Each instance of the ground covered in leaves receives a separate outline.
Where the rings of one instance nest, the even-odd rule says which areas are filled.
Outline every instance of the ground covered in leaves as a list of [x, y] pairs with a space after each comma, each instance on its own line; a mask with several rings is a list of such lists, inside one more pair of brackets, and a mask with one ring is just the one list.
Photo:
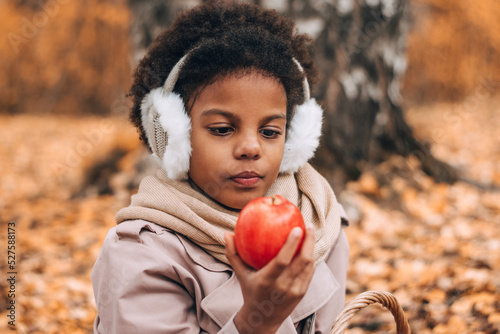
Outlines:
[[[337, 195], [346, 208], [351, 224], [346, 230], [351, 244], [351, 258], [348, 279], [348, 301], [363, 291], [382, 290], [393, 292], [404, 308], [414, 333], [498, 333], [500, 328], [500, 192], [496, 188], [500, 187], [500, 114], [498, 108], [499, 99], [480, 100], [474, 105], [438, 105], [408, 109], [407, 118], [414, 128], [416, 136], [427, 143], [435, 155], [458, 169], [463, 180], [452, 185], [436, 183], [421, 171], [416, 157], [394, 157], [364, 172], [358, 181], [347, 183], [346, 189]], [[107, 231], [114, 225], [114, 213], [127, 203], [141, 177], [149, 171], [135, 132], [123, 117], [101, 118], [72, 118], [33, 115], [11, 116], [1, 115], [0, 130], [4, 139], [0, 145], [1, 164], [0, 209], [2, 249], [7, 247], [7, 222], [14, 222], [16, 231], [16, 328], [19, 333], [90, 333], [96, 312], [90, 277], [90, 272]], [[390, 313], [374, 304], [356, 314], [347, 333], [395, 333], [394, 321]], [[1, 297], [0, 332], [8, 329], [6, 306], [9, 301], [7, 280], [1, 279]], [[2, 273], [7, 273], [6, 260], [1, 260]]]

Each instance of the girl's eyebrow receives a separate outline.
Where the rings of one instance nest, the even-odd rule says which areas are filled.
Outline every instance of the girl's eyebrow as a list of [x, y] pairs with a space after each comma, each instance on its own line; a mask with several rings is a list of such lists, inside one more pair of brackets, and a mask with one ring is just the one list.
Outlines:
[[271, 115], [267, 117], [266, 116], [263, 120], [263, 123], [266, 123], [271, 121], [275, 119], [282, 119], [286, 120], [286, 116], [280, 113], [278, 114]]
[[[215, 109], [209, 109], [202, 112], [201, 117], [207, 117], [213, 115], [220, 115], [233, 120], [237, 121], [241, 120], [239, 116], [228, 111], [226, 111], [214, 108]], [[275, 119], [285, 119], [286, 121], [286, 115], [285, 115], [281, 113], [278, 113], [271, 115], [264, 118], [261, 123], [264, 124], [271, 121]]]
[[220, 115], [228, 118], [233, 119], [239, 120], [239, 117], [236, 115], [230, 112], [218, 109], [209, 109], [202, 112], [201, 117], [205, 117], [213, 115]]

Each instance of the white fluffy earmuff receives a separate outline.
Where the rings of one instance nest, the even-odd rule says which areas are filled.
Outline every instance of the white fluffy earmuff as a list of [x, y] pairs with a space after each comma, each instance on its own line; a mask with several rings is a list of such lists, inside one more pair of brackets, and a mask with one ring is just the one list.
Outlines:
[[[306, 77], [304, 77], [303, 85], [304, 97], [304, 103], [295, 107], [294, 114], [292, 118], [285, 143], [284, 153], [280, 168], [280, 173], [294, 173], [308, 161], [313, 157], [316, 150], [319, 145], [319, 139], [321, 135], [323, 110], [312, 97], [310, 99], [310, 88]], [[294, 58], [293, 60], [297, 65], [301, 72], [305, 72], [300, 63]]]
[[[191, 121], [186, 111], [182, 98], [172, 91], [178, 78], [179, 74], [189, 53], [179, 60], [170, 73], [163, 86], [152, 90], [144, 98], [141, 105], [142, 124], [145, 130], [150, 147], [157, 162], [170, 179], [182, 180], [187, 178], [192, 150], [190, 141]], [[303, 82], [304, 98], [305, 102], [301, 105], [296, 106], [287, 135], [284, 153], [279, 173], [294, 173], [311, 159], [318, 146], [321, 133], [323, 110], [314, 99], [310, 99], [310, 90], [306, 76]], [[303, 69], [297, 60], [293, 59], [302, 73]]]
[[154, 158], [170, 179], [177, 179], [175, 180], [187, 179], [191, 154], [191, 144], [190, 140], [191, 124], [190, 118], [187, 114], [182, 98], [177, 94], [172, 92], [183, 64], [187, 56], [187, 54], [178, 61], [167, 78], [163, 86], [152, 90], [145, 96], [141, 104], [141, 114], [142, 124], [146, 134]]

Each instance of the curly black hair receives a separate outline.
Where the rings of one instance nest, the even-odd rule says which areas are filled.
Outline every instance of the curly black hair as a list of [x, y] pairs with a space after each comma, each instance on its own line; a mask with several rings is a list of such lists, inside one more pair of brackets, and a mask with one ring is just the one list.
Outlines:
[[[317, 72], [308, 50], [311, 39], [308, 35], [298, 33], [293, 20], [282, 16], [273, 10], [263, 10], [254, 5], [231, 2], [223, 0], [208, 1], [203, 4], [178, 14], [171, 27], [158, 35], [135, 70], [133, 84], [129, 95], [133, 97], [133, 105], [129, 119], [137, 127], [141, 139], [149, 149], [147, 138], [141, 120], [141, 101], [152, 89], [162, 86], [171, 70], [181, 57], [190, 52], [173, 90], [182, 97], [186, 106], [205, 87], [219, 78], [232, 74], [249, 71], [254, 71], [278, 79], [284, 87], [287, 95], [287, 120], [291, 118], [295, 106], [304, 102], [304, 94], [302, 84], [305, 72], [310, 85], [317, 81]], [[293, 58], [302, 64], [304, 74], [300, 71]]]

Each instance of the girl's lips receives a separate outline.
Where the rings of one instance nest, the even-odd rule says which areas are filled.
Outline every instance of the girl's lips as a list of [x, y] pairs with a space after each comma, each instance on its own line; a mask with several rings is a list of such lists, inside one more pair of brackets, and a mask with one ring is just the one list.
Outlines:
[[252, 187], [262, 178], [258, 173], [251, 171], [245, 171], [231, 177], [230, 178], [231, 180], [240, 186], [245, 187]]
[[257, 176], [253, 176], [255, 177], [235, 177], [231, 178], [231, 180], [241, 186], [246, 187], [251, 187], [255, 185], [261, 178]]

